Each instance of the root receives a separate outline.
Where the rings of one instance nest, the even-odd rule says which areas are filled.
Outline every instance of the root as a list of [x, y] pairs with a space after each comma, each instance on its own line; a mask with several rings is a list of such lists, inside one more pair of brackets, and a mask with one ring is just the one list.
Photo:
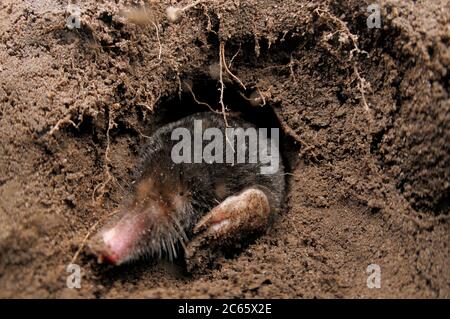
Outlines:
[[237, 51], [233, 56], [231, 59], [229, 64], [228, 65], [229, 68], [231, 68], [232, 64], [235, 59], [239, 54], [241, 50], [241, 45], [239, 42], [239, 47]]
[[267, 98], [271, 99], [271, 94], [269, 93], [272, 89], [272, 85], [270, 85], [268, 89], [263, 92], [260, 88], [258, 84], [257, 83], [254, 87], [254, 91], [251, 93], [250, 97], [247, 97], [243, 92], [239, 92], [242, 98], [243, 98], [250, 103], [250, 105], [254, 106], [255, 107], [263, 107], [265, 106], [267, 102]]
[[227, 110], [223, 100], [225, 86], [223, 80], [223, 62], [222, 55], [223, 57], [224, 46], [223, 42], [221, 42], [219, 52], [219, 69], [220, 67], [219, 74], [219, 79], [221, 87], [220, 90], [220, 97], [219, 102], [222, 109], [222, 112], [226, 128], [227, 127], [229, 127], [227, 119], [226, 112]]
[[[134, 102], [136, 106], [139, 106], [143, 108], [144, 114], [144, 119], [148, 118], [147, 117], [147, 113], [153, 113], [154, 111], [155, 105], [157, 104], [161, 97], [161, 90], [158, 90], [158, 94], [156, 98], [152, 91], [147, 93], [150, 97], [150, 103], [145, 102], [147, 101], [143, 101], [139, 98], [140, 94], [145, 90], [143, 88], [139, 88], [137, 92], [136, 97], [133, 101], [133, 104]], [[146, 100], [148, 99], [146, 95]]]
[[90, 227], [87, 233], [83, 239], [79, 247], [74, 255], [71, 260], [70, 264], [74, 264], [76, 261], [79, 255], [84, 248], [86, 244], [87, 241], [92, 233], [96, 228], [100, 222], [101, 221], [97, 221]]
[[295, 84], [298, 84], [297, 78], [296, 78], [294, 70], [295, 60], [294, 61], [292, 54], [290, 58], [290, 63], [288, 64], [290, 71], [290, 72]]
[[79, 123], [77, 124], [71, 119], [72, 117], [71, 112], [77, 109], [75, 108], [77, 107], [72, 107], [66, 114], [66, 116], [58, 121], [52, 128], [45, 136], [51, 136], [55, 133], [60, 130], [62, 126], [68, 124], [72, 125], [75, 129], [78, 129], [83, 122], [86, 109], [87, 108], [83, 108], [81, 112], [79, 114], [81, 113]]
[[358, 82], [357, 86], [361, 94], [364, 109], [367, 113], [369, 117], [369, 120], [371, 120], [371, 114], [370, 109], [365, 97], [365, 89], [370, 88], [370, 84], [362, 77], [361, 77], [355, 62], [354, 67], [354, 72], [359, 82]]
[[[225, 128], [228, 128], [229, 126], [227, 119], [227, 110], [223, 100], [225, 86], [223, 80], [223, 74], [224, 64], [226, 65], [224, 57], [224, 44], [225, 43], [221, 42], [219, 48], [219, 78], [221, 86], [220, 91], [220, 98], [219, 102], [221, 106], [225, 125]], [[233, 143], [230, 140], [227, 134], [225, 134], [226, 140], [227, 142], [230, 146], [234, 153], [235, 151]]]
[[158, 60], [161, 61], [162, 51], [162, 46], [159, 32], [159, 28], [157, 25], [157, 19], [154, 13], [150, 12], [144, 7], [138, 9], [134, 8], [130, 8], [127, 10], [120, 13], [123, 16], [129, 21], [135, 24], [139, 25], [144, 26], [150, 23], [153, 25], [156, 31], [156, 35], [159, 48]]
[[[99, 225], [101, 220], [98, 220], [91, 226], [80, 244], [77, 250], [73, 256], [71, 260], [70, 264], [75, 264], [76, 261], [78, 257], [85, 247], [88, 240], [92, 234], [96, 229], [98, 225]], [[106, 219], [110, 217], [118, 212], [118, 210], [115, 210], [111, 213], [106, 215], [102, 220]]]
[[[225, 57], [225, 44], [226, 43], [222, 42], [220, 44], [220, 61], [221, 65], [230, 76], [245, 90], [246, 90], [246, 87], [240, 79], [235, 75], [231, 72], [226, 62]], [[236, 53], [235, 57], [237, 55]], [[234, 56], [233, 59], [235, 58]]]
[[202, 6], [204, 11], [204, 15], [206, 16], [207, 20], [207, 32], [209, 32], [213, 33], [217, 35], [217, 32], [213, 30], [212, 29], [212, 25], [211, 18], [208, 13], [208, 9], [206, 5], [203, 4]]
[[216, 110], [209, 104], [205, 102], [199, 101], [196, 97], [191, 86], [189, 84], [185, 83], [185, 87], [186, 85], [188, 89], [191, 94], [193, 99], [198, 105], [202, 105], [208, 107], [210, 111], [218, 114], [222, 114], [222, 112]]
[[[93, 203], [97, 203], [103, 197], [106, 192], [106, 188], [108, 185], [115, 178], [111, 175], [109, 164], [110, 166], [111, 161], [109, 157], [110, 147], [110, 130], [117, 125], [116, 124], [113, 119], [113, 110], [109, 115], [108, 127], [106, 133], [107, 145], [105, 150], [104, 161], [104, 174], [106, 175], [106, 179], [95, 187], [93, 191], [92, 197]], [[98, 196], [95, 195], [99, 192]]]
[[[229, 127], [227, 119], [227, 109], [225, 105], [223, 100], [224, 96], [225, 84], [224, 86], [223, 76], [224, 70], [245, 90], [246, 90], [246, 87], [240, 79], [230, 71], [225, 59], [225, 44], [224, 42], [220, 42], [219, 49], [219, 81], [221, 86], [219, 90], [220, 92], [220, 96], [219, 103], [221, 107], [222, 113], [224, 118], [225, 126]], [[240, 52], [238, 51], [233, 58], [234, 59], [237, 55]], [[228, 136], [227, 139], [228, 141]]]
[[161, 62], [162, 50], [162, 45], [160, 40], [159, 29], [157, 25], [152, 21], [153, 26], [155, 27], [157, 39], [159, 47], [158, 61], [159, 59]]
[[[267, 92], [263, 93], [261, 91], [258, 87], [257, 90], [257, 91], [260, 96], [262, 100], [262, 102], [261, 106], [264, 107], [266, 104], [266, 100], [265, 96]], [[268, 91], [270, 91], [271, 88], [270, 87]]]
[[62, 125], [69, 124], [76, 128], [78, 128], [80, 124], [75, 124], [71, 119], [71, 115], [69, 114], [64, 117], [64, 118], [59, 120], [51, 130], [45, 135], [50, 136], [51, 136], [60, 129]]
[[352, 43], [354, 48], [350, 52], [349, 61], [353, 58], [354, 53], [368, 53], [360, 49], [358, 45], [358, 36], [352, 33], [348, 28], [346, 23], [334, 15], [327, 10], [318, 8], [313, 11], [319, 16], [323, 18], [325, 16], [336, 24], [338, 25], [338, 31], [341, 36], [339, 40], [342, 43], [347, 43], [349, 38]]
[[290, 136], [296, 141], [305, 147], [305, 152], [308, 151], [310, 152], [314, 160], [317, 162], [318, 160], [316, 155], [312, 150], [313, 147], [306, 143], [289, 125], [287, 125], [278, 112], [275, 107], [272, 107], [273, 110], [275, 115], [276, 115], [277, 119], [281, 126], [284, 132]]
[[225, 43], [223, 42], [221, 42], [220, 47], [220, 56], [221, 62], [225, 70], [245, 91], [246, 89], [246, 87], [241, 80], [230, 71], [225, 59]]
[[[339, 42], [344, 43], [348, 43], [349, 38], [354, 48], [349, 53], [348, 61], [352, 61], [355, 53], [359, 54], [363, 53], [367, 55], [368, 53], [365, 51], [360, 49], [358, 45], [358, 36], [352, 33], [349, 29], [346, 23], [328, 11], [323, 9], [317, 8], [314, 12], [320, 17], [326, 17], [338, 26], [338, 30], [334, 34], [338, 32], [340, 35]], [[360, 74], [358, 70], [356, 62], [354, 64], [354, 73], [359, 81], [357, 85], [358, 89], [360, 92], [364, 109], [368, 115], [369, 124], [372, 122], [372, 118], [369, 106], [365, 95], [366, 89], [370, 88], [370, 84]]]
[[136, 130], [140, 136], [147, 139], [151, 139], [153, 137], [143, 134], [139, 129], [135, 128], [133, 129]]
[[[266, 104], [266, 99], [265, 97], [267, 93], [263, 93], [256, 85], [256, 90], [255, 92], [251, 94], [250, 98], [246, 96], [243, 92], [239, 92], [240, 96], [247, 101], [253, 106], [255, 106], [264, 107]], [[253, 94], [254, 94], [257, 93], [258, 97], [256, 97], [256, 96], [252, 98]], [[259, 98], [261, 101], [261, 103], [258, 102]], [[268, 92], [270, 90], [269, 88]]]

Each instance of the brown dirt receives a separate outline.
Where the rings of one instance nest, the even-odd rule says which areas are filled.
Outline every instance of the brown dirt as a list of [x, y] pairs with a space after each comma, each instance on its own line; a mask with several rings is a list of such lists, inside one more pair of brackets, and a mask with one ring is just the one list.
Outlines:
[[[449, 78], [449, 1], [382, 1], [382, 29], [367, 29], [367, 1], [245, 0], [211, 0], [190, 9], [179, 23], [169, 23], [165, 17], [165, 8], [176, 1], [82, 1], [82, 29], [70, 31], [64, 27], [66, 1], [23, 1], [3, 0], [0, 5], [0, 297], [250, 297], [450, 297], [449, 200], [450, 147]], [[185, 274], [183, 263], [146, 261], [116, 269], [101, 267], [82, 253], [76, 261], [83, 268], [82, 289], [66, 289], [66, 268], [91, 227], [115, 209], [126, 187], [136, 155], [145, 138], [158, 124], [198, 109], [184, 83], [192, 83], [196, 98], [219, 108], [216, 74], [208, 67], [218, 62], [220, 42], [224, 42], [227, 62], [238, 52], [230, 69], [248, 87], [246, 92], [227, 75], [225, 79], [225, 102], [244, 114], [249, 102], [238, 93], [262, 92], [267, 103], [258, 117], [267, 120], [271, 114], [263, 111], [274, 106], [289, 137], [285, 137], [286, 161], [289, 165], [287, 208], [271, 230], [237, 255], [219, 260], [216, 268], [194, 275]], [[137, 25], [118, 15], [121, 8], [145, 5], [150, 24]], [[366, 288], [366, 267], [373, 262], [381, 265], [382, 289]]]

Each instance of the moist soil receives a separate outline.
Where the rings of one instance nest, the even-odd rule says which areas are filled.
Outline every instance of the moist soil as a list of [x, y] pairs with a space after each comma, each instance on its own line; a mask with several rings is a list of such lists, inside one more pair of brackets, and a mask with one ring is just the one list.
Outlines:
[[[167, 6], [185, 7], [188, 1], [79, 1], [81, 28], [66, 28], [66, 1], [0, 1], [0, 297], [81, 298], [374, 298], [450, 298], [450, 255], [449, 192], [450, 180], [449, 27], [450, 11], [447, 0], [423, 1], [379, 0], [381, 27], [368, 28], [370, 1], [240, 0], [209, 0], [187, 9], [178, 21], [169, 21], [166, 14]], [[187, 272], [184, 261], [144, 260], [115, 268], [98, 264], [83, 251], [85, 239], [115, 211], [130, 184], [133, 167], [146, 137], [161, 125], [198, 111], [222, 111], [220, 97], [223, 83], [223, 104], [232, 112], [262, 125], [278, 125], [281, 129], [287, 188], [285, 208], [268, 232], [194, 273]], [[69, 289], [66, 285], [68, 264], [75, 263], [82, 268], [81, 289]], [[367, 266], [377, 263], [381, 271], [381, 288], [369, 289]]]

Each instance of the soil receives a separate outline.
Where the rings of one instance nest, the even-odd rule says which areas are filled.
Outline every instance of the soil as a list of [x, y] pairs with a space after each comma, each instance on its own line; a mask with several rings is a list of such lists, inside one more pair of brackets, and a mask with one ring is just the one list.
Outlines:
[[[368, 5], [375, 1], [239, 0], [209, 0], [185, 11], [179, 22], [169, 22], [164, 11], [169, 5], [186, 6], [188, 1], [151, 0], [147, 1], [79, 1], [82, 27], [71, 30], [65, 27], [67, 1], [24, 1], [2, 0], [0, 8], [0, 297], [81, 298], [163, 298], [172, 297], [195, 298], [320, 298], [389, 297], [450, 298], [450, 242], [449, 203], [450, 175], [449, 30], [450, 11], [447, 0], [413, 1], [380, 0], [381, 28], [367, 28]], [[234, 254], [222, 258], [201, 273], [187, 273], [183, 260], [167, 261], [146, 260], [116, 268], [99, 265], [81, 250], [85, 237], [114, 211], [126, 190], [137, 155], [147, 136], [160, 125], [197, 111], [209, 111], [204, 102], [220, 112], [220, 48], [233, 75], [223, 72], [224, 104], [233, 111], [261, 123], [275, 123], [283, 129], [283, 151], [288, 169], [286, 207], [270, 230]], [[68, 289], [66, 268], [72, 261], [82, 268], [81, 289]], [[381, 271], [381, 289], [368, 289], [368, 265], [379, 264]]]

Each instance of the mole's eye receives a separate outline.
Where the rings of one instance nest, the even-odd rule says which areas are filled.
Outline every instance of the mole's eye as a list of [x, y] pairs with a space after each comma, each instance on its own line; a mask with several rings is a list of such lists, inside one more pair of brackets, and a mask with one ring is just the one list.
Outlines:
[[184, 192], [179, 192], [179, 196], [184, 196]]

